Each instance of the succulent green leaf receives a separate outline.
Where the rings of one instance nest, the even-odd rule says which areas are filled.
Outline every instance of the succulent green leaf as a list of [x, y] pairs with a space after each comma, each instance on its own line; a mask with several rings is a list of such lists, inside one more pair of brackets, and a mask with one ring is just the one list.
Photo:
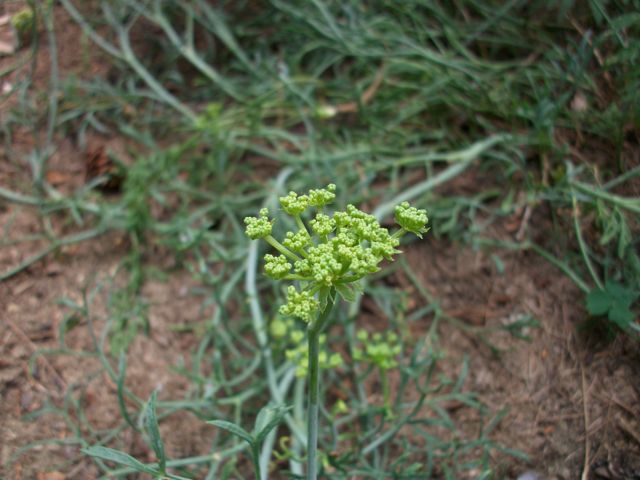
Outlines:
[[587, 296], [587, 309], [591, 315], [602, 315], [606, 314], [609, 310], [611, 306], [611, 298], [609, 294], [604, 290], [603, 290], [597, 288], [590, 291]]
[[635, 317], [634, 313], [630, 309], [627, 305], [621, 302], [614, 302], [611, 307], [608, 313], [608, 318], [622, 329], [627, 329], [632, 322], [634, 321]]
[[146, 407], [146, 411], [145, 420], [147, 432], [148, 432], [152, 448], [158, 460], [160, 471], [164, 473], [166, 470], [166, 457], [162, 440], [160, 435], [156, 413], [157, 391], [154, 391], [149, 400]]
[[160, 475], [161, 471], [144, 464], [131, 456], [123, 452], [109, 448], [100, 446], [92, 446], [81, 451], [90, 456], [113, 462], [130, 468], [138, 472], [143, 472], [155, 476]]
[[284, 417], [291, 407], [267, 405], [261, 409], [256, 418], [253, 434], [256, 443], [260, 446], [266, 437], [277, 425], [281, 423]]
[[255, 441], [254, 437], [241, 427], [231, 422], [226, 421], [222, 420], [213, 420], [206, 423], [216, 426], [225, 430], [240, 438], [245, 441], [251, 446], [255, 445]]
[[590, 314], [596, 316], [603, 315], [607, 315], [608, 319], [621, 328], [626, 330], [631, 326], [635, 319], [635, 315], [631, 309], [632, 305], [640, 295], [638, 291], [624, 286], [615, 282], [607, 282], [603, 289], [597, 288], [590, 291], [587, 296], [586, 303], [587, 308]]
[[336, 285], [335, 287], [337, 291], [346, 301], [351, 302], [355, 301], [356, 297], [356, 293], [353, 289], [346, 285]]

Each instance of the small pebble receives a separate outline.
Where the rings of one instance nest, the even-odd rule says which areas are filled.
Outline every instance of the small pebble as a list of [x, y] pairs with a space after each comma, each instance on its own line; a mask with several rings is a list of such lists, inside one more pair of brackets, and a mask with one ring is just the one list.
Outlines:
[[517, 480], [543, 480], [543, 477], [538, 472], [532, 471], [527, 471], [517, 477]]

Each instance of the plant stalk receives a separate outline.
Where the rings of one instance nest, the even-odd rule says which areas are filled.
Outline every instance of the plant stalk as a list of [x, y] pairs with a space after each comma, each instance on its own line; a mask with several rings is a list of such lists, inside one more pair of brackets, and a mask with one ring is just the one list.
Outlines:
[[335, 303], [335, 291], [332, 289], [327, 301], [327, 305], [309, 329], [308, 338], [309, 369], [308, 372], [308, 400], [307, 423], [308, 431], [307, 454], [307, 480], [317, 480], [317, 455], [318, 433], [319, 391], [319, 340], [320, 334], [326, 323]]
[[259, 445], [253, 444], [252, 443], [251, 448], [252, 452], [251, 453], [254, 468], [255, 480], [262, 480], [261, 470], [260, 465], [260, 456]]

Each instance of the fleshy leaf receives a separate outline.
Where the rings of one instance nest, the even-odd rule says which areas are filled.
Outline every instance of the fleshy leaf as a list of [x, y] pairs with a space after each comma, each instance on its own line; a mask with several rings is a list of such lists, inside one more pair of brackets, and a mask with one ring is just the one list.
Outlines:
[[213, 420], [206, 423], [219, 427], [223, 429], [244, 440], [252, 446], [254, 445], [255, 441], [252, 435], [247, 432], [241, 427], [231, 422], [226, 421], [222, 420]]
[[260, 446], [268, 434], [280, 423], [281, 423], [284, 417], [291, 407], [267, 405], [261, 409], [256, 418], [253, 434], [255, 441]]
[[340, 285], [340, 284], [335, 286], [336, 289], [339, 294], [347, 301], [351, 302], [355, 301], [356, 295], [355, 291], [353, 289], [346, 285]]
[[587, 309], [591, 315], [602, 315], [606, 314], [609, 310], [611, 306], [611, 298], [609, 294], [605, 291], [597, 288], [590, 291], [587, 296]]
[[158, 470], [148, 466], [127, 454], [110, 448], [99, 446], [93, 446], [82, 450], [82, 452], [88, 455], [117, 463], [118, 464], [126, 466], [138, 472], [144, 472], [156, 476], [162, 473]]
[[160, 471], [164, 473], [166, 470], [166, 457], [162, 440], [160, 435], [159, 430], [156, 412], [157, 391], [154, 391], [151, 396], [147, 404], [146, 409], [145, 421], [148, 434], [150, 439], [151, 445], [158, 460]]

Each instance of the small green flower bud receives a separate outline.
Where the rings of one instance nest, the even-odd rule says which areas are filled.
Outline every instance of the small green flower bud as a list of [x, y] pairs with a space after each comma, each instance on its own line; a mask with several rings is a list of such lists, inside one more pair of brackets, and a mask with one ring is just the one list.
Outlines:
[[266, 274], [272, 278], [277, 279], [281, 279], [290, 273], [292, 266], [283, 255], [275, 256], [269, 254], [264, 255], [265, 264], [264, 268]]
[[310, 225], [315, 233], [321, 236], [326, 236], [334, 230], [336, 226], [335, 220], [328, 216], [319, 212], [314, 219], [310, 221]]
[[344, 363], [343, 362], [342, 356], [338, 353], [334, 353], [330, 356], [329, 361], [329, 368], [335, 368], [340, 366]]
[[293, 216], [301, 214], [309, 205], [309, 197], [305, 195], [298, 196], [297, 192], [290, 191], [288, 195], [283, 197], [279, 198], [280, 203], [284, 211], [288, 214]]
[[427, 231], [426, 225], [428, 221], [426, 210], [420, 209], [420, 210], [410, 206], [408, 202], [404, 202], [395, 207], [395, 218], [397, 223], [406, 230], [415, 234], [422, 239], [421, 234]]
[[270, 235], [272, 230], [272, 222], [268, 218], [268, 208], [262, 208], [259, 213], [259, 218], [255, 217], [246, 217], [244, 221], [246, 228], [245, 232], [248, 237], [252, 239], [257, 239], [266, 237]]
[[296, 233], [291, 232], [287, 232], [287, 233], [283, 242], [284, 246], [298, 252], [302, 251], [311, 244], [311, 238], [305, 230], [301, 230]]
[[296, 344], [301, 342], [304, 338], [304, 333], [300, 330], [296, 330], [291, 333], [291, 341]]
[[330, 184], [324, 189], [318, 189], [310, 190], [308, 196], [309, 201], [309, 205], [317, 207], [321, 207], [326, 205], [330, 203], [335, 199], [336, 184]]
[[319, 308], [319, 303], [309, 292], [305, 291], [298, 292], [293, 286], [289, 286], [287, 291], [288, 293], [288, 302], [280, 307], [280, 313], [297, 317], [306, 322], [310, 322], [315, 316]]
[[287, 332], [287, 324], [283, 320], [279, 318], [275, 318], [271, 323], [270, 328], [270, 332], [273, 338], [281, 338], [285, 336]]
[[378, 333], [369, 336], [366, 331], [360, 330], [356, 335], [358, 339], [363, 345], [364, 349], [358, 347], [354, 348], [354, 360], [359, 361], [367, 361], [381, 369], [388, 370], [398, 366], [397, 356], [401, 353], [401, 347], [398, 341], [398, 337], [394, 332], [390, 332], [385, 335]]
[[348, 407], [346, 403], [341, 399], [338, 399], [334, 405], [333, 409], [331, 410], [336, 414], [343, 414], [348, 412]]
[[329, 105], [321, 105], [316, 108], [316, 115], [321, 119], [328, 119], [333, 117], [338, 113], [337, 109], [333, 106]]

